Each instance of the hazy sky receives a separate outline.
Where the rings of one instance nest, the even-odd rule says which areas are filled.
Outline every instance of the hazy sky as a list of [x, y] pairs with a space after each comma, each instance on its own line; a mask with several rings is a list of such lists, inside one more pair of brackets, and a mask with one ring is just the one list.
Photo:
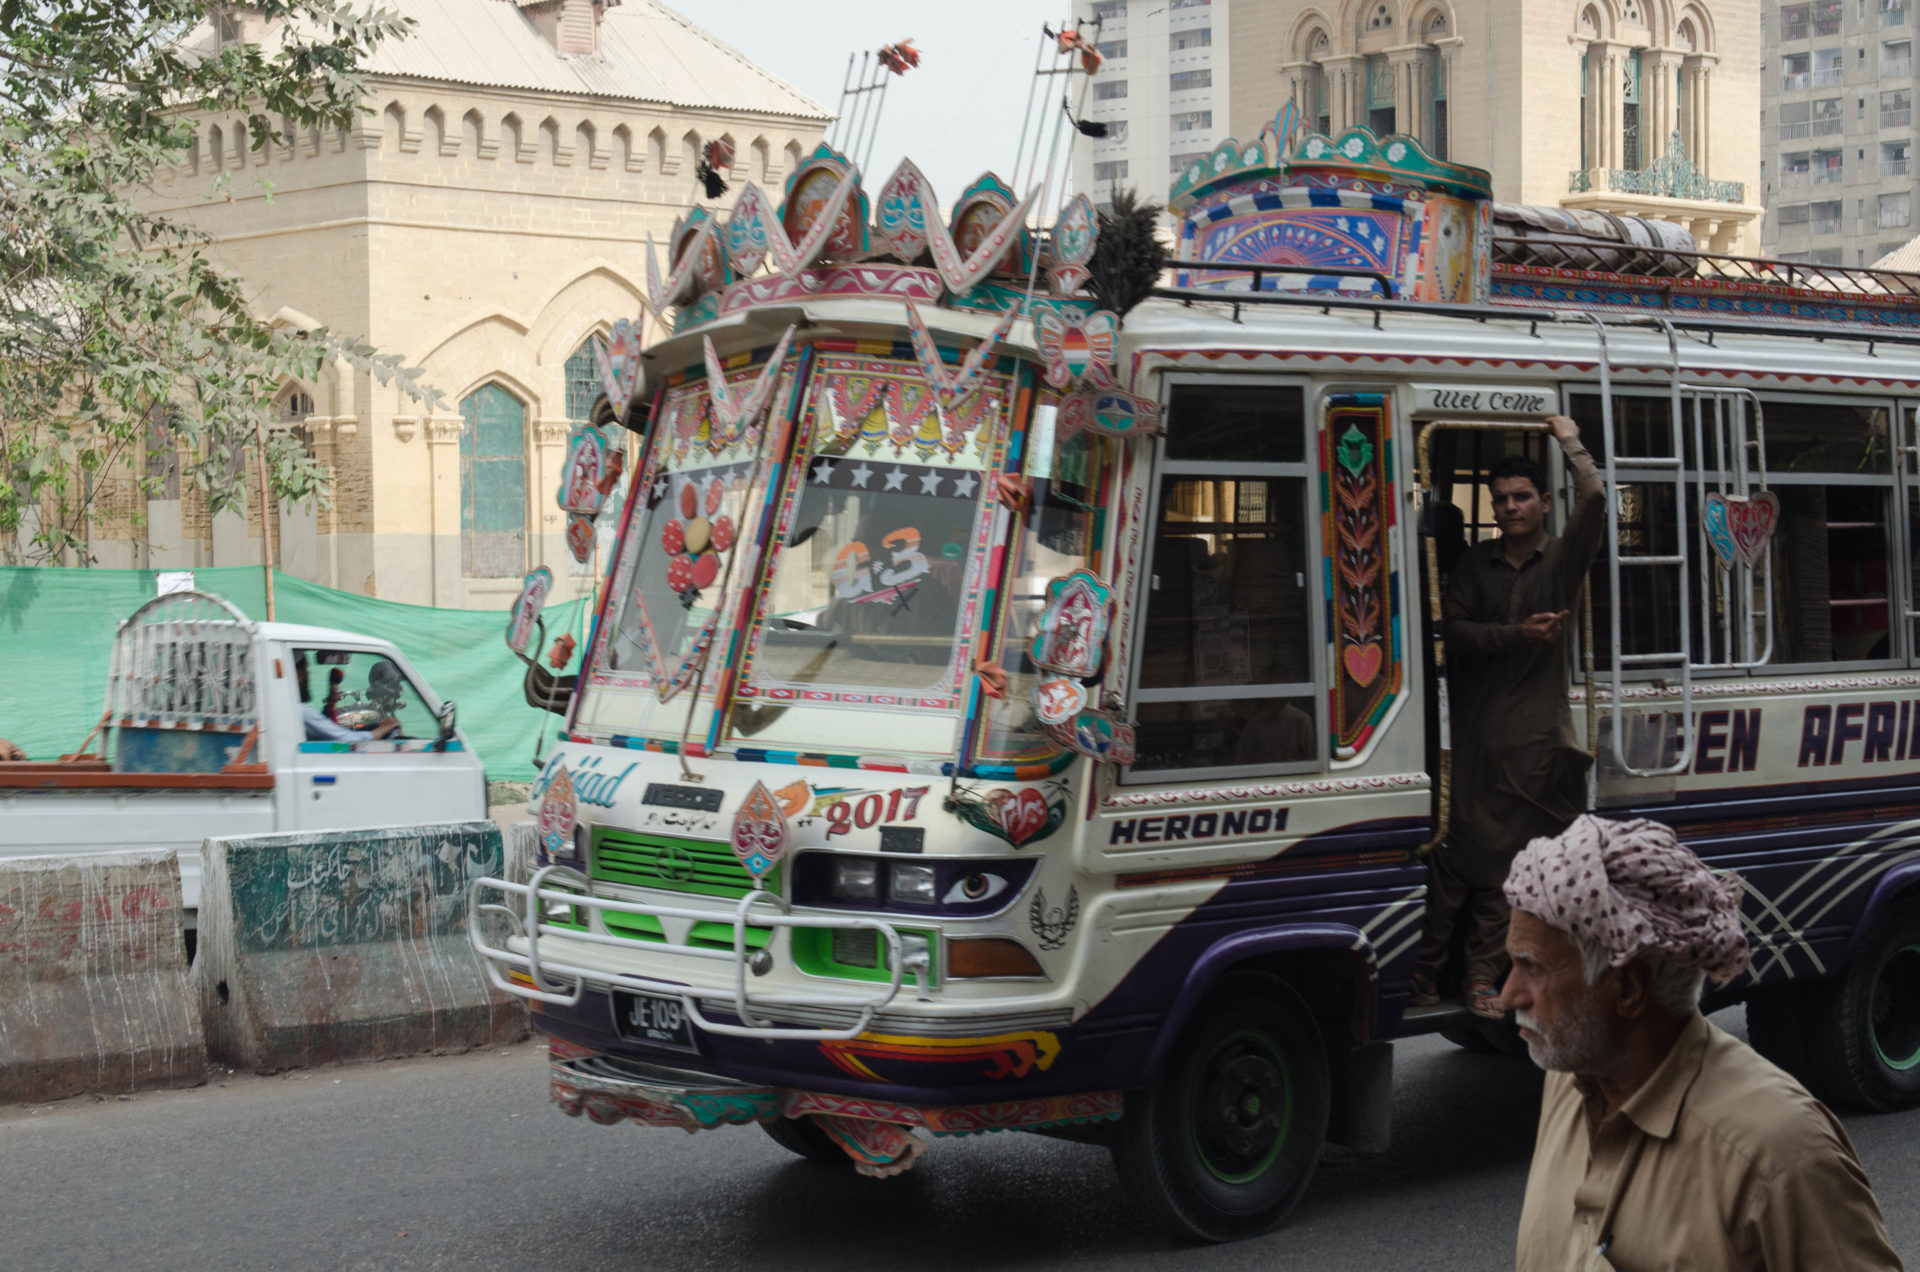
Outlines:
[[[926, 174], [941, 202], [948, 205], [966, 184], [990, 168], [1011, 182], [1042, 24], [1056, 25], [1070, 10], [1070, 0], [961, 0], [957, 3], [879, 3], [872, 0], [666, 0], [679, 12], [834, 111], [838, 106], [849, 54], [912, 38], [923, 56], [920, 67], [891, 80], [863, 182], [875, 191], [903, 156], [911, 156]], [[1057, 86], [1045, 118], [1048, 139], [1059, 116]]]

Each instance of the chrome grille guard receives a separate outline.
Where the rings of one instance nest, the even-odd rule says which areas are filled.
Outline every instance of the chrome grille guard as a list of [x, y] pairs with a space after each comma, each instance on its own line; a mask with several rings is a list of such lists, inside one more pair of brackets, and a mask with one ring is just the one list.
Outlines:
[[[495, 988], [528, 1000], [564, 1006], [578, 1005], [589, 978], [608, 987], [678, 998], [695, 1027], [717, 1035], [808, 1041], [849, 1040], [865, 1032], [876, 1013], [895, 1001], [909, 972], [924, 990], [931, 967], [930, 953], [917, 937], [909, 941], [884, 920], [851, 915], [793, 916], [785, 900], [760, 888], [744, 894], [732, 909], [733, 948], [718, 949], [674, 941], [663, 926], [663, 941], [640, 944], [633, 939], [557, 925], [542, 920], [543, 905], [697, 922], [714, 922], [722, 917], [718, 911], [592, 896], [588, 876], [565, 866], [540, 867], [524, 885], [491, 876], [473, 881], [469, 896], [468, 937]], [[886, 944], [889, 979], [883, 990], [871, 996], [829, 991], [748, 993], [749, 953], [745, 939], [748, 928], [849, 928], [875, 931]], [[627, 973], [585, 968], [542, 953], [542, 937], [596, 945], [732, 964], [731, 1011], [742, 1024], [713, 1021], [700, 1012], [696, 993], [685, 984]], [[853, 1024], [840, 1029], [785, 1028], [755, 1014], [755, 1010], [781, 1006], [851, 1008], [859, 1013]], [[510, 928], [506, 944], [495, 946], [483, 928], [483, 916], [502, 918]], [[521, 969], [532, 985], [518, 984], [502, 974], [505, 967]], [[706, 997], [727, 1001], [728, 991], [706, 991]], [[525, 942], [524, 954], [506, 946], [515, 939]], [[504, 901], [486, 899], [497, 893]]]

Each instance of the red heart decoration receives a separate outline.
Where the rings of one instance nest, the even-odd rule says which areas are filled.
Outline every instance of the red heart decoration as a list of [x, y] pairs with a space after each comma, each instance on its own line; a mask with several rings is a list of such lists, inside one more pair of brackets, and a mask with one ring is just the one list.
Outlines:
[[1349, 645], [1344, 648], [1342, 656], [1344, 666], [1351, 679], [1362, 688], [1370, 686], [1380, 673], [1384, 658], [1383, 650], [1377, 642], [1363, 645]]
[[1761, 491], [1744, 500], [1730, 499], [1726, 501], [1727, 526], [1739, 556], [1750, 569], [1757, 568], [1765, 555], [1779, 515], [1779, 503], [1776, 495], [1769, 491]]
[[1003, 792], [996, 811], [999, 822], [1012, 844], [1017, 847], [1029, 841], [1046, 825], [1049, 811], [1045, 800], [1038, 790], [1028, 788], [1016, 792]]

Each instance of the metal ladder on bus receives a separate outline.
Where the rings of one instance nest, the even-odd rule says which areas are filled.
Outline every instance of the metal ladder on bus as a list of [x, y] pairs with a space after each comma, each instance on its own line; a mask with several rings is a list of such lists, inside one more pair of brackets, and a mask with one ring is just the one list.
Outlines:
[[[1610, 591], [1610, 715], [1614, 760], [1622, 772], [1635, 777], [1674, 776], [1691, 768], [1694, 747], [1693, 672], [1751, 669], [1771, 661], [1773, 585], [1770, 555], [1762, 575], [1761, 599], [1756, 602], [1752, 579], [1743, 579], [1740, 563], [1712, 573], [1703, 592], [1702, 629], [1707, 638], [1706, 659], [1695, 661], [1693, 645], [1693, 562], [1715, 560], [1703, 514], [1710, 494], [1741, 501], [1766, 486], [1763, 408], [1752, 390], [1682, 384], [1678, 332], [1666, 317], [1652, 319], [1668, 340], [1669, 454], [1621, 455], [1614, 419], [1609, 329], [1601, 316], [1580, 312], [1594, 327], [1598, 342], [1607, 514], [1607, 551]], [[1641, 768], [1629, 762], [1623, 711], [1627, 669], [1667, 670], [1679, 683], [1679, 745], [1666, 765]], [[1671, 474], [1676, 521], [1673, 554], [1624, 556], [1620, 551], [1619, 470], [1625, 468]], [[1664, 566], [1676, 568], [1676, 649], [1625, 653], [1622, 631], [1623, 597], [1621, 585], [1623, 567], [1653, 569]], [[1696, 462], [1690, 500], [1686, 455], [1686, 425], [1690, 415]], [[1700, 515], [1697, 557], [1687, 528], [1690, 503]], [[1716, 657], [1715, 613], [1724, 616], [1717, 643], [1724, 656]], [[1714, 462], [1711, 472], [1705, 463], [1711, 446]]]
[[[1615, 425], [1609, 328], [1602, 317], [1583, 311], [1579, 314], [1594, 326], [1598, 347], [1607, 519], [1606, 550], [1609, 584], [1609, 705], [1614, 758], [1621, 771], [1635, 777], [1665, 776], [1685, 772], [1692, 764], [1693, 737], [1690, 567], [1687, 522], [1688, 495], [1681, 424], [1682, 398], [1677, 334], [1667, 320], [1659, 319], [1669, 341], [1670, 455], [1622, 456]], [[1627, 669], [1668, 670], [1679, 682], [1681, 727], [1676, 756], [1666, 766], [1639, 768], [1629, 762], [1623, 706]], [[1674, 554], [1625, 556], [1620, 551], [1619, 470], [1624, 467], [1672, 474], [1677, 519]], [[1628, 653], [1623, 648], [1622, 617], [1624, 608], [1621, 583], [1624, 567], [1654, 570], [1662, 566], [1677, 567], [1677, 649]]]

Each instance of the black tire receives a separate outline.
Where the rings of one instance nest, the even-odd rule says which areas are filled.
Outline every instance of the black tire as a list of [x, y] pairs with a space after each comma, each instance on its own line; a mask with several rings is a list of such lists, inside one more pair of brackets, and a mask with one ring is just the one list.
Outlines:
[[1890, 906], [1841, 975], [1807, 989], [1806, 1042], [1810, 1088], [1825, 1102], [1868, 1111], [1891, 1112], [1920, 1106], [1920, 898], [1903, 898]]
[[1326, 1138], [1330, 1092], [1327, 1055], [1321, 1032], [1300, 996], [1281, 981], [1265, 976], [1242, 975], [1225, 979], [1195, 1013], [1149, 1088], [1129, 1093], [1113, 1147], [1115, 1164], [1130, 1193], [1166, 1228], [1204, 1241], [1225, 1242], [1260, 1235], [1278, 1226], [1298, 1202], [1311, 1181]]
[[803, 1158], [826, 1166], [852, 1168], [852, 1158], [824, 1132], [810, 1116], [796, 1118], [781, 1118], [760, 1124], [767, 1136], [782, 1147]]

